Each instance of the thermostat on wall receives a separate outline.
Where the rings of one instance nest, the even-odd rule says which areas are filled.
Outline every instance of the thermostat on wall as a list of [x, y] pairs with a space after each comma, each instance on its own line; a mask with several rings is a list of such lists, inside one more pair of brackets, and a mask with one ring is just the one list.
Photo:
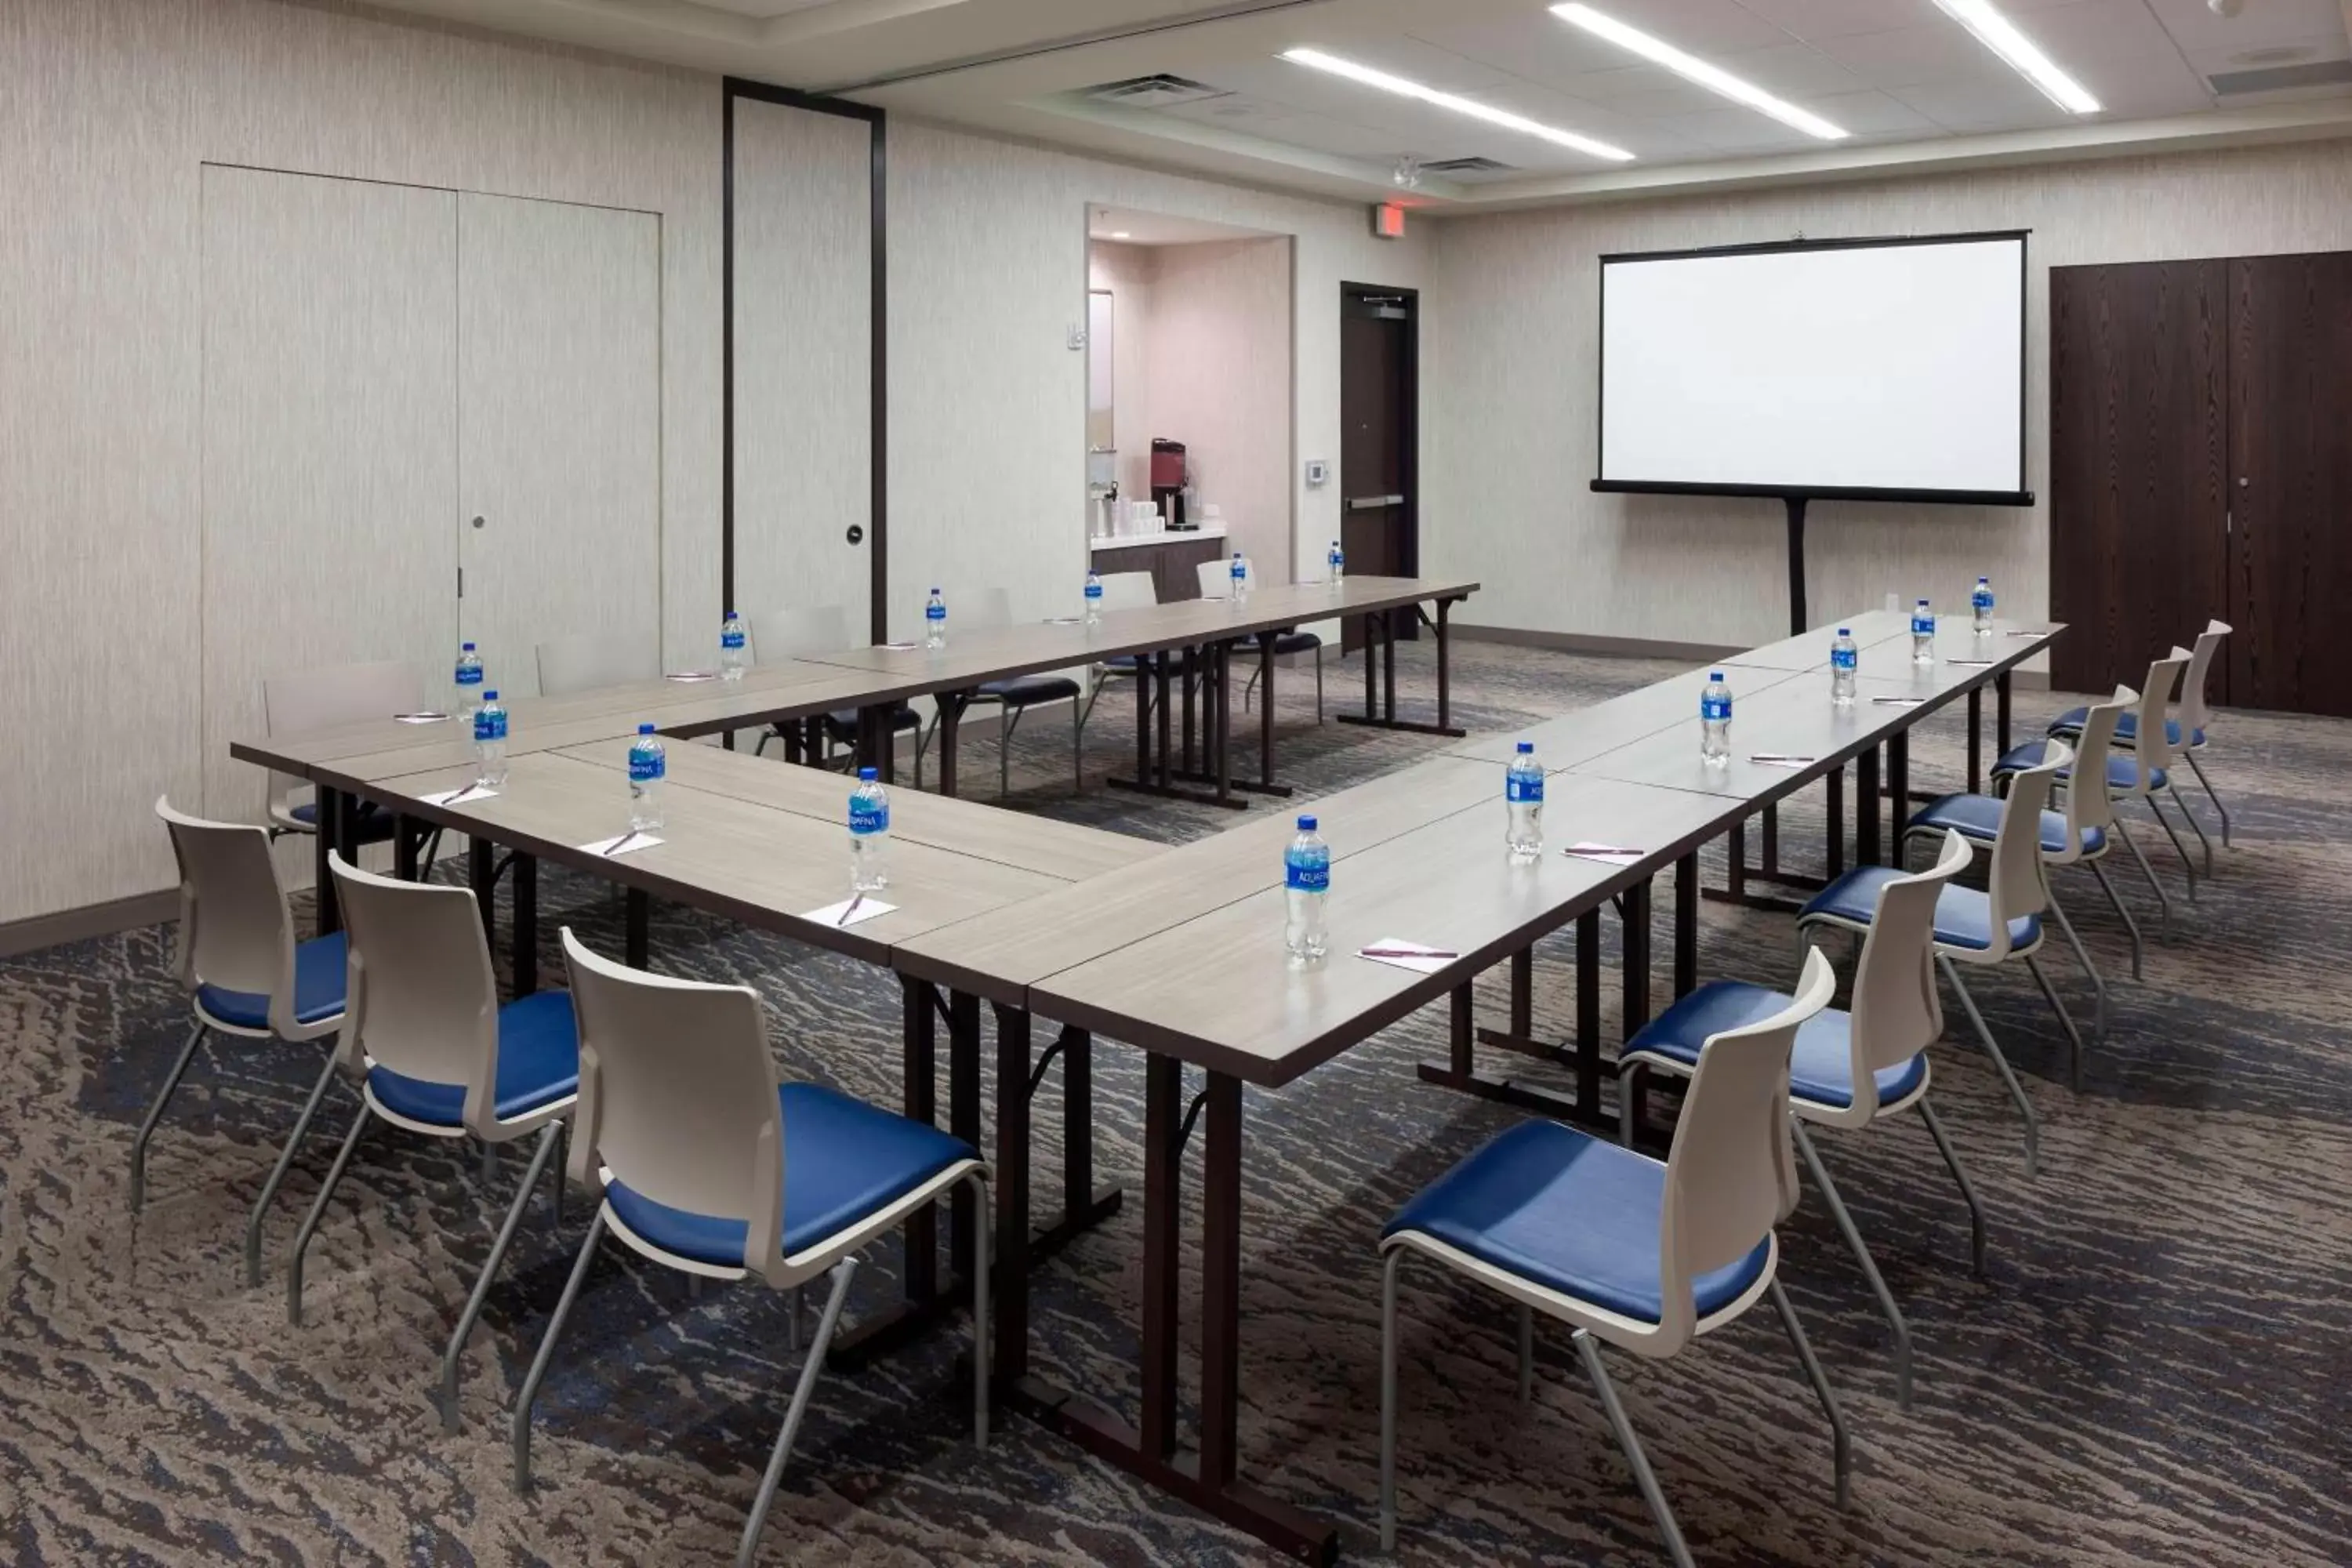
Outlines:
[[1311, 487], [1318, 487], [1326, 483], [1328, 479], [1328, 464], [1326, 460], [1311, 459], [1305, 463], [1305, 482]]

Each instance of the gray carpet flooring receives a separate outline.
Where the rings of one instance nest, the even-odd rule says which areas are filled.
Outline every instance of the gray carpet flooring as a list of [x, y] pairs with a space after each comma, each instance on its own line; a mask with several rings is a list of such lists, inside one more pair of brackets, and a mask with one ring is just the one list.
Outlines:
[[[1832, 1507], [1827, 1429], [1769, 1313], [1759, 1313], [1664, 1364], [1612, 1355], [1623, 1399], [1700, 1562], [1716, 1565], [1948, 1563], [2270, 1564], [2352, 1562], [2352, 1068], [2344, 931], [2352, 878], [2352, 723], [2229, 712], [2216, 724], [2211, 769], [2234, 814], [2236, 844], [2163, 942], [2146, 885], [2118, 878], [2151, 935], [2145, 980], [2133, 982], [2124, 931], [2079, 871], [2058, 876], [2111, 993], [2112, 1037], [2071, 1093], [2062, 1035], [2021, 972], [1976, 987], [2044, 1122], [2042, 1174], [2025, 1178], [2018, 1121], [1958, 1013], [1936, 1060], [1937, 1098], [1991, 1214], [1990, 1273], [1971, 1276], [1965, 1211], [1917, 1122], [1822, 1136], [1824, 1154], [1910, 1319], [1918, 1359], [1915, 1408], [1897, 1408], [1887, 1334], [1853, 1261], [1814, 1197], [1782, 1229], [1782, 1276], [1844, 1402], [1856, 1445], [1853, 1506]], [[130, 1140], [187, 1027], [162, 928], [0, 962], [0, 1558], [21, 1563], [696, 1563], [728, 1561], [797, 1366], [773, 1293], [743, 1285], [691, 1297], [684, 1281], [609, 1254], [592, 1279], [540, 1405], [535, 1495], [509, 1489], [505, 1416], [562, 1284], [583, 1220], [533, 1216], [467, 1350], [464, 1430], [445, 1436], [430, 1395], [440, 1352], [520, 1165], [511, 1157], [486, 1193], [464, 1152], [381, 1133], [364, 1143], [310, 1253], [308, 1324], [288, 1328], [278, 1267], [353, 1107], [339, 1089], [271, 1218], [269, 1289], [240, 1284], [242, 1219], [319, 1066], [317, 1048], [228, 1043], [201, 1057], [155, 1138], [145, 1214], [126, 1209]], [[1431, 1009], [1283, 1091], [1248, 1096], [1242, 1455], [1257, 1483], [1339, 1523], [1349, 1559], [1375, 1559], [1379, 1226], [1408, 1194], [1516, 1116], [1417, 1082], [1412, 1064], [1442, 1050], [1443, 1010]], [[982, 1454], [967, 1441], [961, 1321], [882, 1363], [822, 1383], [762, 1545], [770, 1563], [1261, 1563], [1263, 1548], [1013, 1418]], [[1417, 1268], [1403, 1297], [1402, 1562], [1652, 1564], [1656, 1536], [1563, 1334], [1540, 1337], [1537, 1399], [1517, 1402], [1511, 1315], [1498, 1300]], [[884, 974], [675, 908], [656, 910], [656, 967], [761, 988], [784, 1069], [896, 1104], [898, 994]], [[1035, 1288], [1038, 1368], [1134, 1415], [1139, 1203], [1050, 1264]], [[1100, 789], [1131, 747], [1126, 705], [1108, 698], [1087, 737], [1087, 792], [1070, 792], [1067, 729], [1041, 716], [1014, 741], [1013, 807], [1173, 841], [1220, 830], [1232, 817]], [[1456, 664], [1457, 714], [1475, 730], [1506, 730], [1657, 679], [1668, 667], [1467, 645]], [[1292, 676], [1280, 695], [1283, 769], [1307, 800], [1431, 754], [1432, 741], [1316, 723], [1308, 681]], [[1789, 919], [1709, 903], [1700, 909], [1702, 973], [1786, 984], [1794, 971]], [[1103, 1173], [1138, 1181], [1141, 1058], [1109, 1042], [1097, 1049]], [[598, 884], [551, 875], [540, 893], [550, 949], [561, 923], [616, 952], [619, 906]], [[1563, 939], [1538, 951], [1538, 1024], [1564, 1035], [1574, 1018], [1572, 952]], [[1915, 743], [1915, 783], [1957, 786], [1959, 719], [1940, 715]], [[851, 1319], [893, 1299], [898, 1259], [887, 1245], [858, 1279]], [[1819, 792], [1785, 814], [1790, 858], [1819, 863]], [[992, 725], [972, 726], [964, 766], [983, 798], [993, 781]], [[2079, 1016], [2090, 1016], [2089, 984], [2063, 954], [2053, 970]], [[2068, 700], [2021, 692], [2021, 735]], [[1409, 696], [1429, 691], [1425, 646], [1401, 660]], [[1481, 1018], [1500, 1015], [1501, 973], [1480, 983]], [[2179, 864], [2142, 833], [2178, 901]], [[1050, 1086], [1039, 1167], [1055, 1170]], [[1660, 992], [1672, 894], [1659, 888]], [[1619, 991], [1611, 973], [1601, 1004], [1612, 1039]], [[1360, 678], [1335, 664], [1334, 702]]]

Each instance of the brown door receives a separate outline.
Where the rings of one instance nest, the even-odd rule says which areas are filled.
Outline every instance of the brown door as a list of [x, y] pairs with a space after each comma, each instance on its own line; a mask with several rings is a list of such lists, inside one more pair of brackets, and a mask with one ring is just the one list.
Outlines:
[[2231, 542], [2228, 607], [2228, 701], [2237, 706], [2352, 717], [2352, 620], [2342, 608], [2352, 584], [2352, 253], [2238, 259], [2231, 262]]
[[[1417, 416], [1417, 350], [1413, 291], [1342, 284], [1341, 395], [1342, 436], [1339, 472], [1346, 570], [1352, 575], [1412, 575], [1416, 572], [1414, 431]], [[1362, 617], [1353, 617], [1344, 626], [1343, 647], [1350, 651], [1363, 643]], [[1412, 625], [1399, 621], [1400, 637], [1412, 636]]]
[[2186, 646], [2225, 605], [2229, 434], [2228, 261], [2210, 260], [2051, 269], [2051, 616], [2072, 628], [2052, 649], [2052, 683], [2061, 690], [2104, 693], [2118, 683], [2139, 686], [2149, 662], [2177, 643]]

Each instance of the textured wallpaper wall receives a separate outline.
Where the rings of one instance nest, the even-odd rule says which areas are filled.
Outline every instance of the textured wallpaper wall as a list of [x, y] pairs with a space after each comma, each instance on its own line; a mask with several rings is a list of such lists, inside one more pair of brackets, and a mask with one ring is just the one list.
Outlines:
[[2051, 266], [2352, 247], [2352, 143], [2340, 142], [2143, 160], [2027, 167], [1937, 177], [1480, 216], [1439, 223], [1423, 329], [1424, 562], [1432, 570], [1474, 572], [1486, 584], [1463, 617], [1477, 624], [1612, 637], [1746, 645], [1787, 632], [1784, 517], [1779, 502], [1593, 495], [1599, 254], [1777, 239], [2032, 228], [2028, 356], [2029, 482], [2041, 499], [2032, 510], [1841, 503], [1814, 506], [1809, 521], [1810, 600], [1816, 620], [1897, 593], [1955, 604], [1988, 572], [2006, 605], [2036, 615], [2047, 612], [2047, 270]]

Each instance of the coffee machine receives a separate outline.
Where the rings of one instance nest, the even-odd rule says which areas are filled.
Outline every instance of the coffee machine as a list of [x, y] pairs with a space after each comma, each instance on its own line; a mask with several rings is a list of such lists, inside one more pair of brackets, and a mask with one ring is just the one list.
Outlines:
[[1188, 481], [1186, 448], [1183, 443], [1163, 438], [1153, 438], [1150, 444], [1150, 472], [1151, 499], [1158, 504], [1166, 528], [1182, 531], [1191, 526], [1185, 516], [1184, 491]]

